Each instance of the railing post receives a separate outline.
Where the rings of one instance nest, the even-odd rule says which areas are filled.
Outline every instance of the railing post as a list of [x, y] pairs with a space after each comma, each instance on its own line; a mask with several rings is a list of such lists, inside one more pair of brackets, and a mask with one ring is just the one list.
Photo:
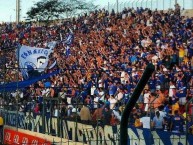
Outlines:
[[58, 98], [57, 101], [57, 107], [58, 111], [57, 118], [57, 135], [58, 137], [62, 137], [61, 129], [62, 127], [60, 115], [59, 109], [60, 107], [59, 108], [60, 103], [58, 102], [60, 102]]
[[45, 99], [43, 97], [43, 105], [42, 118], [42, 131], [44, 135], [45, 133]]
[[147, 9], [148, 1], [148, 0], [146, 0], [146, 7]]
[[185, 9], [185, 1], [183, 0], [183, 9]]
[[108, 1], [108, 11], [110, 14], [110, 3]]
[[117, 14], [119, 11], [119, 7], [118, 9], [119, 5], [119, 1], [117, 0], [116, 4], [117, 2]]

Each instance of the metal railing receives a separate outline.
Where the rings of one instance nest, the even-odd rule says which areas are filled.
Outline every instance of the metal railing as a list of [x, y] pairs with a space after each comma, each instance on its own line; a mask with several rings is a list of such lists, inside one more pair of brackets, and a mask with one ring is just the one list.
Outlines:
[[130, 1], [122, 0], [117, 0], [116, 2], [112, 1], [107, 2], [106, 6], [104, 6], [105, 9], [111, 12], [113, 8], [115, 11], [116, 12], [121, 12], [123, 9], [128, 7], [136, 9], [141, 7], [146, 8], [148, 8], [152, 10], [158, 9], [156, 10], [164, 10], [173, 9], [175, 8], [175, 4], [178, 3], [180, 5], [181, 9], [193, 9], [193, 1], [191, 0], [128, 0]]
[[[10, 126], [17, 127], [17, 132], [20, 129], [28, 130], [45, 134], [58, 137], [62, 139], [68, 139], [68, 142], [78, 142], [94, 144], [100, 144], [100, 142], [107, 142], [107, 144], [113, 144], [119, 142], [120, 125], [118, 123], [116, 126], [116, 130], [112, 135], [111, 133], [115, 129], [110, 125], [102, 125], [101, 120], [97, 120], [97, 122], [91, 122], [87, 124], [82, 123], [81, 121], [75, 118], [73, 120], [61, 115], [60, 109], [59, 108], [59, 112], [57, 116], [53, 115], [54, 107], [57, 103], [61, 109], [61, 99], [51, 99], [47, 98], [43, 101], [50, 101], [50, 107], [48, 112], [44, 111], [47, 107], [43, 103], [43, 109], [40, 113], [36, 113], [32, 110], [28, 110], [28, 112], [24, 112], [13, 110], [15, 111], [10, 111], [9, 107], [10, 108], [14, 107], [19, 105], [12, 105], [4, 106], [0, 111], [3, 115], [4, 119], [6, 125]], [[132, 127], [132, 122], [130, 122], [131, 126], [128, 127], [130, 139], [128, 140], [131, 142], [144, 142], [145, 136], [141, 136], [137, 137], [134, 133], [136, 129]], [[193, 137], [187, 128], [182, 136], [175, 136], [169, 131], [170, 139], [174, 138], [180, 140], [184, 142], [188, 142], [188, 139]], [[161, 145], [163, 138], [156, 137], [156, 133], [154, 130], [150, 130], [146, 131], [140, 128], [138, 129], [142, 131], [147, 132], [147, 136], [154, 136], [148, 140], [150, 141], [152, 140], [157, 142], [157, 145]], [[73, 104], [75, 107], [83, 104]], [[186, 110], [187, 115], [188, 114], [188, 110]], [[105, 139], [101, 136], [104, 135]], [[132, 118], [128, 119], [132, 121]], [[190, 103], [190, 102], [186, 104], [188, 105]], [[184, 138], [181, 137], [184, 135]], [[96, 134], [100, 134], [99, 136]]]

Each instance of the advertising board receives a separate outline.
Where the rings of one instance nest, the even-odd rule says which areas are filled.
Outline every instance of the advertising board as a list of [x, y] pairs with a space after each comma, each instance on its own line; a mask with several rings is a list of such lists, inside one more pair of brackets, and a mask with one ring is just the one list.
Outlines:
[[29, 145], [29, 144], [32, 145], [51, 145], [51, 142], [41, 138], [27, 134], [12, 130], [13, 129], [6, 129], [8, 128], [4, 129], [4, 143], [10, 145], [16, 144]]

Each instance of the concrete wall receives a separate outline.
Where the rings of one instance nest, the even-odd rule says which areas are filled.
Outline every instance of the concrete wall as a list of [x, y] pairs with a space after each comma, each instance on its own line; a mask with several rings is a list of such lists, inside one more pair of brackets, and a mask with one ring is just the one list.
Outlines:
[[191, 10], [183, 10], [181, 13], [182, 17], [183, 16], [193, 17], [193, 9], [189, 9]]

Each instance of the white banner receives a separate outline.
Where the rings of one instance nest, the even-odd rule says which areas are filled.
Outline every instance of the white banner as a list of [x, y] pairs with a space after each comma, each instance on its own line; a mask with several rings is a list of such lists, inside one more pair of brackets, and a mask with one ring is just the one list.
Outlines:
[[23, 76], [26, 80], [29, 77], [28, 74], [29, 71], [36, 70], [39, 72], [40, 72], [44, 71], [48, 64], [49, 58], [50, 53], [52, 53], [54, 48], [56, 44], [55, 40], [54, 42], [49, 42], [47, 48], [39, 48], [26, 46], [24, 45], [19, 48], [19, 52], [17, 52], [19, 57], [19, 66]]

